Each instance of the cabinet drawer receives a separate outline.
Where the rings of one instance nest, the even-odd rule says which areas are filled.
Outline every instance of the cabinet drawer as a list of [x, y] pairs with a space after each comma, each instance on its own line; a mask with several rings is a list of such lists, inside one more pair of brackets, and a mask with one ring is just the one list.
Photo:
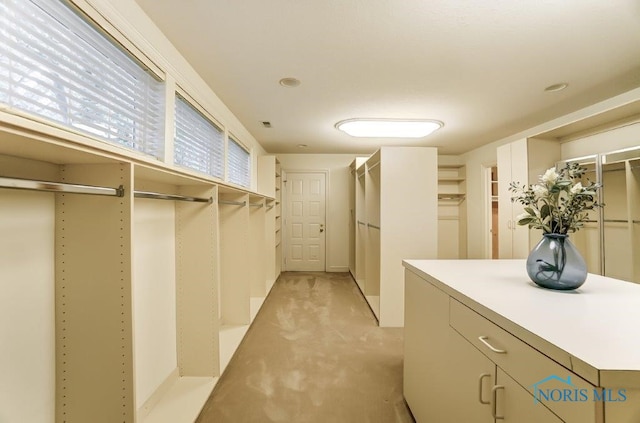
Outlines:
[[450, 325], [458, 332], [530, 393], [532, 402], [540, 401], [567, 423], [598, 423], [602, 421], [602, 403], [594, 400], [594, 386], [487, 319], [456, 300], [450, 297]]

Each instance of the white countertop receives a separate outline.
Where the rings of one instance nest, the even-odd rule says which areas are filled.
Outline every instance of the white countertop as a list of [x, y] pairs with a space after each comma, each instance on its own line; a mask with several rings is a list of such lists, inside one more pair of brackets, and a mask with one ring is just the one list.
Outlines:
[[[557, 291], [541, 288], [530, 281], [526, 272], [524, 260], [404, 260], [404, 266], [472, 308], [486, 308], [528, 332], [546, 341], [570, 355], [574, 364], [576, 358], [596, 370], [604, 380], [636, 384], [640, 379], [640, 285], [601, 276], [589, 274], [584, 285], [574, 291]], [[537, 348], [535, 337], [522, 340]], [[539, 349], [544, 350], [544, 344]]]

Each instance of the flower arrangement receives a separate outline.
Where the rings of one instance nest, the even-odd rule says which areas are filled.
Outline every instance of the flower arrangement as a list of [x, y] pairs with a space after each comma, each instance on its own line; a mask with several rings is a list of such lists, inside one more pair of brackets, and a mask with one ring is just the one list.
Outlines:
[[548, 169], [540, 178], [540, 183], [529, 185], [521, 185], [515, 181], [510, 184], [509, 191], [513, 192], [512, 202], [518, 202], [524, 206], [524, 212], [516, 218], [518, 225], [527, 225], [531, 228], [541, 229], [544, 234], [566, 234], [577, 231], [583, 226], [583, 222], [588, 219], [588, 211], [604, 205], [597, 202], [597, 191], [602, 185], [589, 181], [587, 185], [583, 185], [581, 180], [587, 169], [576, 163], [569, 163], [558, 171], [554, 168]]

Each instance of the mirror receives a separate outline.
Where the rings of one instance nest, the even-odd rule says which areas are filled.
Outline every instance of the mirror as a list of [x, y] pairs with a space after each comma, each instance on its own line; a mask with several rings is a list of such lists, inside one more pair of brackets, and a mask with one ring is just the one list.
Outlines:
[[583, 228], [572, 235], [572, 240], [585, 259], [589, 272], [640, 283], [640, 146], [591, 156], [566, 160], [558, 163], [558, 167], [562, 167], [567, 163], [577, 163], [588, 169], [583, 179], [602, 183], [600, 202], [604, 203], [605, 207], [592, 211], [587, 222]]

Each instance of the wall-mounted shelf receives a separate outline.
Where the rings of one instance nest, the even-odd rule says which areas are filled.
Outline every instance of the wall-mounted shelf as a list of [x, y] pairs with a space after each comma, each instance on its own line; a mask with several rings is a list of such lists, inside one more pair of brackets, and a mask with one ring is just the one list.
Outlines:
[[460, 202], [464, 200], [466, 196], [465, 194], [461, 193], [439, 193], [438, 196], [438, 200], [445, 201], [456, 201]]

